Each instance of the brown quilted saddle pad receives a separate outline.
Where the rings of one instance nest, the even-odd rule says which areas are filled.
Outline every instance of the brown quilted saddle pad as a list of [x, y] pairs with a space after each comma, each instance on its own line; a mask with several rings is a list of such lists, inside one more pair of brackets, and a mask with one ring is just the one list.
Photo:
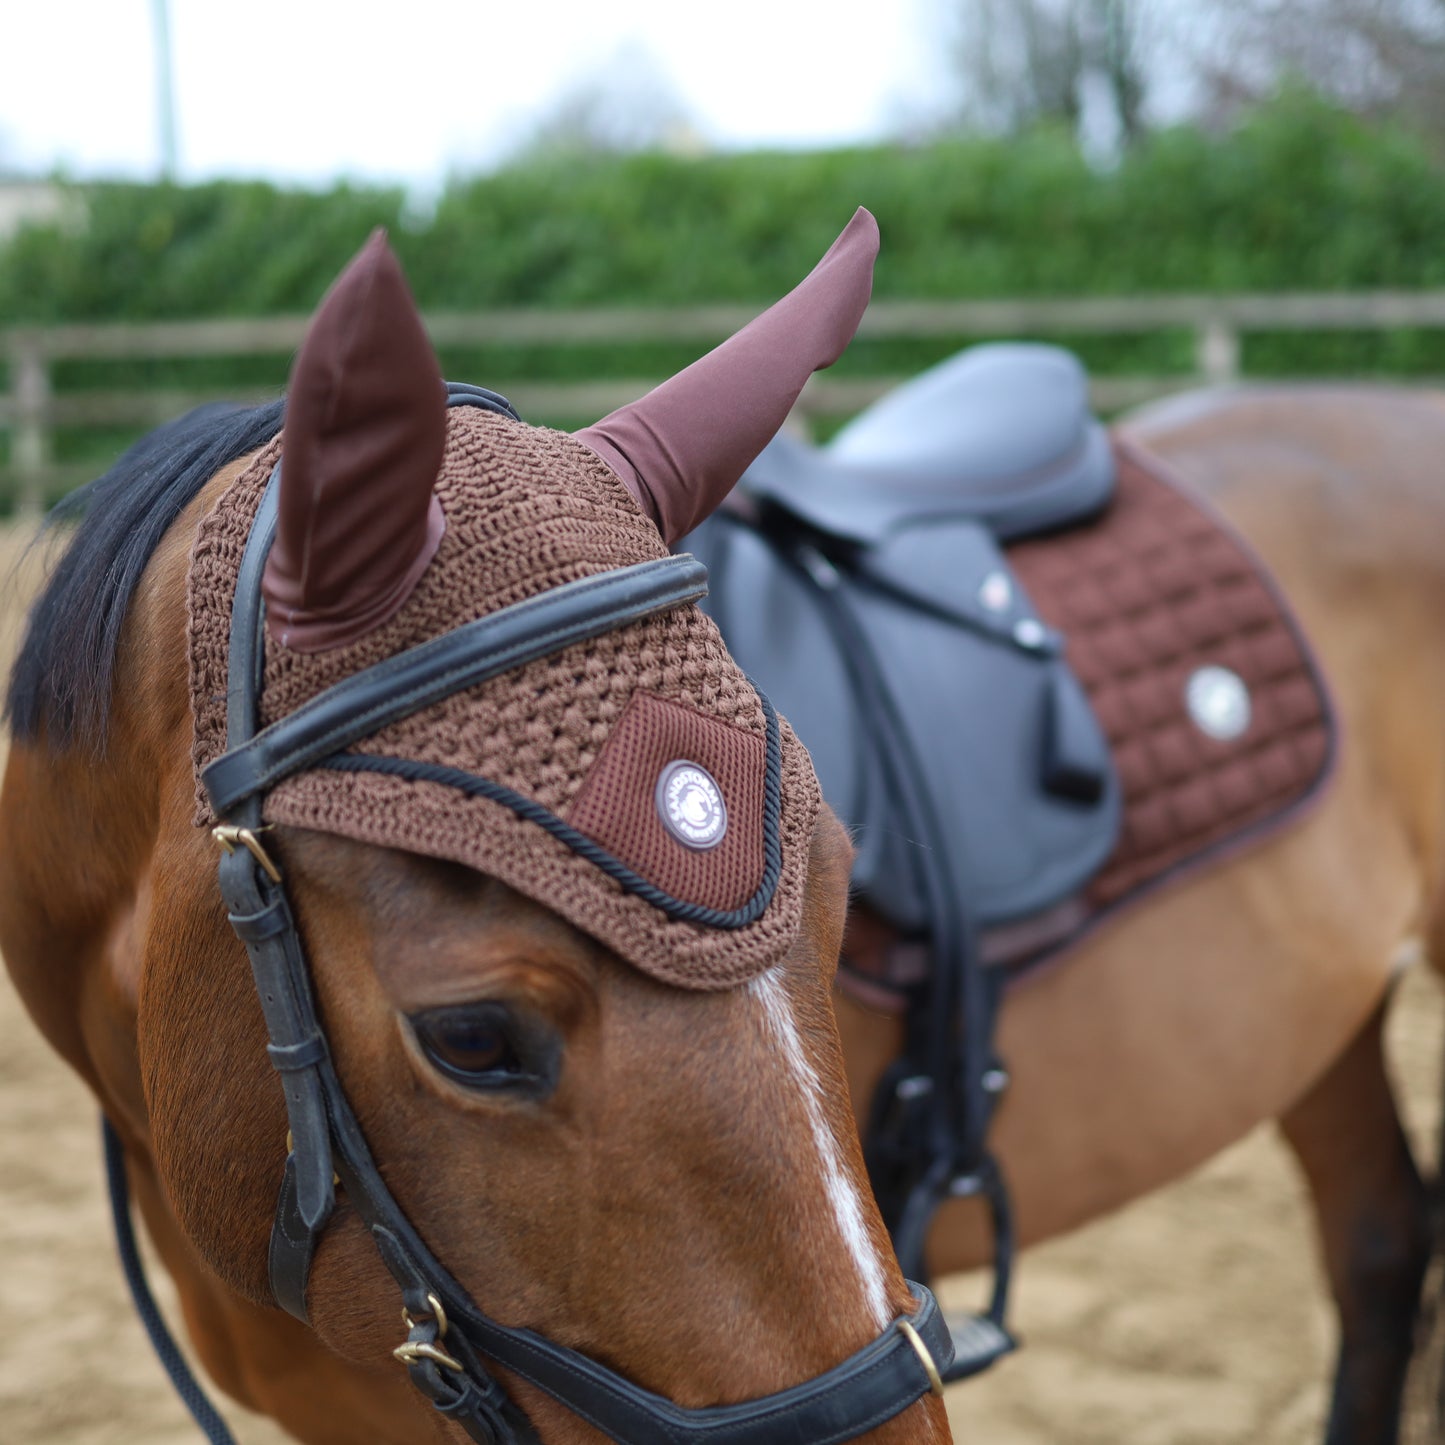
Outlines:
[[[1116, 906], [1185, 865], [1215, 856], [1224, 845], [1256, 841], [1294, 816], [1330, 775], [1335, 722], [1329, 694], [1313, 654], [1288, 604], [1259, 558], [1200, 498], [1169, 477], [1162, 462], [1117, 437], [1118, 488], [1110, 509], [1089, 526], [1011, 546], [1008, 559], [1044, 619], [1068, 637], [1068, 657], [1109, 740], [1124, 798], [1120, 842], [1085, 894], [1091, 912]], [[1241, 681], [1247, 694], [1248, 722], [1235, 737], [1211, 736], [1190, 714], [1191, 683], [1206, 669], [1223, 669]], [[1223, 691], [1221, 732], [1238, 725], [1228, 712], [1239, 696], [1217, 674], [1205, 673], [1199, 706], [1210, 707], [1210, 682]]]
[[[1199, 496], [1170, 476], [1163, 462], [1117, 436], [1118, 488], [1108, 509], [1086, 525], [1010, 545], [1007, 559], [1044, 620], [1067, 637], [1067, 656], [1105, 732], [1120, 781], [1123, 804], [1121, 831], [1113, 852], [1082, 892], [1032, 918], [986, 931], [981, 948], [987, 962], [1022, 970], [1052, 958], [1106, 917], [1146, 897], [1160, 884], [1261, 841], [1300, 816], [1331, 776], [1336, 724], [1327, 686], [1296, 618], [1260, 558]], [[895, 1012], [929, 967], [926, 943], [903, 941], [889, 926], [863, 909], [851, 915], [839, 983], [863, 1002]], [[1213, 736], [1190, 715], [1191, 683], [1206, 720], [1227, 736]], [[1242, 695], [1248, 723], [1240, 728]]]

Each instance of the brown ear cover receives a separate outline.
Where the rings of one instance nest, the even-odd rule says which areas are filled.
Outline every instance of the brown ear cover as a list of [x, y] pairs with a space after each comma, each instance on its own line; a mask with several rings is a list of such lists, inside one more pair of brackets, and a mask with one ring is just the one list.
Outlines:
[[789, 294], [717, 348], [633, 404], [621, 408], [575, 435], [610, 467], [653, 519], [669, 546], [710, 515], [781, 426], [812, 372], [835, 363], [854, 335], [871, 296], [873, 266], [880, 242], [876, 220], [861, 207], [813, 271]]
[[301, 652], [316, 652], [344, 645], [370, 633], [399, 611], [437, 549], [446, 524], [433, 492], [447, 433], [445, 389], [438, 364], [396, 257], [379, 229], [337, 279], [315, 313], [292, 370], [283, 428], [278, 530], [262, 583], [271, 638]]

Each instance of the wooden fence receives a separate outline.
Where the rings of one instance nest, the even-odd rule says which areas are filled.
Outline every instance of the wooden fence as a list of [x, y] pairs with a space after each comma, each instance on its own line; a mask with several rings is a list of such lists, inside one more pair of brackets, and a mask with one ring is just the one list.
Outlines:
[[[1194, 372], [1163, 377], [1101, 376], [1093, 381], [1095, 405], [1109, 412], [1194, 385], [1228, 384], [1240, 378], [1241, 335], [1253, 330], [1323, 331], [1445, 327], [1445, 291], [936, 302], [878, 301], [869, 308], [859, 335], [889, 339], [1122, 335], [1184, 330], [1194, 337]], [[10, 433], [10, 467], [0, 472], [0, 487], [26, 511], [91, 470], [56, 465], [53, 435], [59, 428], [144, 427], [159, 423], [221, 393], [158, 388], [57, 391], [53, 384], [54, 363], [76, 359], [122, 361], [192, 358], [287, 357], [303, 335], [305, 317], [79, 326], [0, 329], [0, 356], [7, 362], [8, 389], [0, 394], [0, 426]], [[519, 311], [430, 315], [426, 323], [438, 348], [506, 344], [537, 346], [609, 345], [631, 342], [686, 342], [701, 349], [728, 336], [756, 313], [753, 306], [722, 305], [680, 309], [601, 309], [565, 312]], [[504, 388], [523, 414], [533, 418], [598, 416], [646, 391], [659, 377], [582, 383], [519, 383]], [[897, 383], [899, 376], [833, 378], [826, 373], [813, 377], [798, 406], [805, 418], [854, 413]], [[257, 400], [230, 389], [223, 395], [241, 401]]]

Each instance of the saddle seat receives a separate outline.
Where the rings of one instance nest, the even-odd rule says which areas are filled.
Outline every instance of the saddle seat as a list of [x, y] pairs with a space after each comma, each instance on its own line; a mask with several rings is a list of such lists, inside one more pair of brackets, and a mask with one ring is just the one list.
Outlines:
[[1106, 432], [1089, 412], [1087, 375], [1075, 356], [1056, 347], [1029, 343], [999, 343], [968, 349], [899, 386], [843, 428], [824, 448], [780, 432], [756, 460], [740, 486], [745, 495], [779, 507], [821, 533], [859, 543], [875, 543], [903, 525], [965, 517], [986, 527], [998, 540], [1008, 541], [1077, 523], [1105, 508], [1113, 491], [1116, 466]]

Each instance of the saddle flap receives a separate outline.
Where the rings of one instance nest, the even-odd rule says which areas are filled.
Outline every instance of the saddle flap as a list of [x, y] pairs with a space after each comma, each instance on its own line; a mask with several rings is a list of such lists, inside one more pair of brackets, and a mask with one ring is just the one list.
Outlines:
[[[761, 693], [785, 701], [787, 719], [809, 751], [823, 794], [839, 817], [849, 822], [879, 813], [885, 791], [857, 709], [848, 652], [820, 603], [820, 591], [841, 577], [827, 561], [817, 556], [813, 576], [789, 560], [761, 534], [729, 517], [718, 516], [678, 543], [707, 565], [711, 589], [703, 605], [722, 629], [729, 650]], [[855, 838], [858, 865], [869, 870], [881, 841], [879, 837]]]
[[1047, 791], [1059, 797], [1087, 804], [1096, 803], [1103, 796], [1111, 766], [1107, 745], [1081, 688], [1070, 674], [1059, 670], [1050, 673], [1045, 696], [1045, 716], [1041, 781]]
[[[1048, 906], [1083, 885], [1112, 849], [1119, 825], [1119, 798], [1105, 741], [1079, 688], [1050, 650], [1019, 645], [1015, 632], [1021, 622], [1043, 629], [988, 531], [965, 521], [901, 532], [877, 549], [826, 556], [794, 532], [771, 534], [718, 518], [686, 541], [710, 568], [712, 587], [707, 604], [734, 656], [790, 722], [810, 751], [827, 801], [854, 833], [854, 887], [877, 913], [907, 931], [927, 931], [932, 921], [920, 878], [921, 829], [903, 810], [894, 771], [899, 765], [868, 722], [882, 706], [898, 720], [933, 809], [947, 830], [950, 872], [970, 917], [983, 924], [1018, 918]], [[993, 623], [979, 594], [1007, 600]]]

